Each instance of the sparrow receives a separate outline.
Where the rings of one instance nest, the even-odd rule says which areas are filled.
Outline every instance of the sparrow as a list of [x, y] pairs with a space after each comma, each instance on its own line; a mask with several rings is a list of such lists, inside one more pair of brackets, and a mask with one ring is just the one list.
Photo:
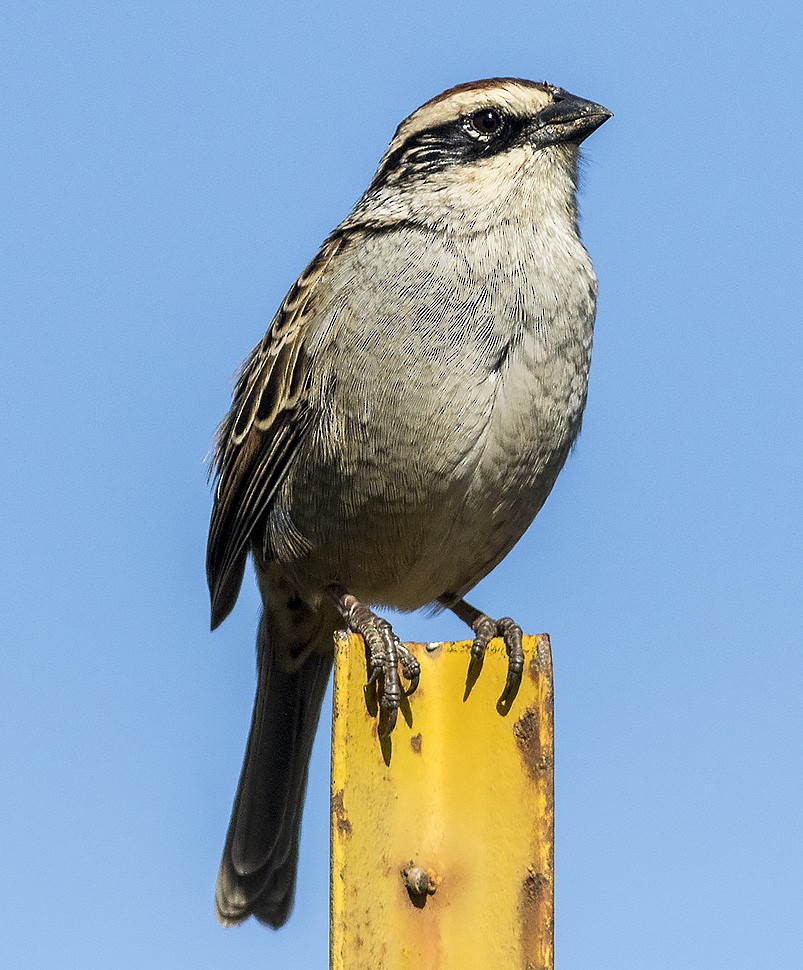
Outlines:
[[213, 630], [235, 606], [250, 553], [264, 606], [257, 635], [257, 688], [252, 723], [217, 882], [216, 913], [223, 925], [237, 924], [251, 915], [275, 929], [286, 922], [294, 900], [301, 815], [311, 750], [333, 659], [333, 633], [344, 625], [365, 638], [369, 674], [380, 699], [380, 733], [392, 731], [402, 693], [414, 690], [420, 674], [417, 662], [374, 607], [411, 611], [427, 605], [451, 610], [475, 632], [468, 675], [476, 677], [489, 639], [502, 636], [510, 659], [500, 703], [510, 704], [523, 674], [522, 631], [509, 616], [495, 621], [464, 598], [509, 552], [542, 508], [580, 430], [587, 392], [597, 289], [596, 275], [578, 232], [576, 192], [579, 144], [611, 116], [607, 109], [546, 82], [496, 78], [459, 85], [430, 100], [401, 122], [365, 193], [297, 280], [238, 376], [230, 409], [217, 432], [213, 466], [216, 484], [206, 557]]

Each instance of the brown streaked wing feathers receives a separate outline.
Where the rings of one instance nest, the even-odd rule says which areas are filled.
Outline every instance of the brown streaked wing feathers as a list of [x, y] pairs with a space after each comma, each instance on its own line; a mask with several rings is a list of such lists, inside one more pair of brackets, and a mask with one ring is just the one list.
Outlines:
[[306, 426], [305, 399], [308, 385], [309, 363], [304, 348], [305, 329], [303, 319], [326, 266], [347, 239], [343, 234], [329, 237], [317, 256], [288, 293], [265, 336], [246, 361], [234, 389], [232, 405], [217, 433], [213, 469], [217, 482], [207, 548], [207, 574], [212, 604], [212, 630], [223, 621], [234, 606], [242, 582], [249, 545], [255, 528], [266, 512], [284, 476]]

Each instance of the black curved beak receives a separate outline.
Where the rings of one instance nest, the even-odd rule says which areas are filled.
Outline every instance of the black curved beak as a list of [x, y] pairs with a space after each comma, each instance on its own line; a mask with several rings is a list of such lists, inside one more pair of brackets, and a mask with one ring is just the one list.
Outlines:
[[533, 139], [541, 145], [568, 142], [579, 144], [612, 116], [611, 112], [601, 105], [575, 96], [560, 88], [555, 94], [552, 102], [541, 111], [534, 120], [532, 131]]

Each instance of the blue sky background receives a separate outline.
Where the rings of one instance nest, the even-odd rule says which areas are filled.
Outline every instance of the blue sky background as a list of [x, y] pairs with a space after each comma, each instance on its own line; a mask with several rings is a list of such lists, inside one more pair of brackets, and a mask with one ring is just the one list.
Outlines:
[[[799, 4], [477, 3], [472, 0], [386, 4], [97, 3], [60, 1], [6, 4], [1, 81], [0, 377], [2, 660], [0, 679], [0, 964], [17, 968], [126, 968], [325, 967], [327, 958], [328, 724], [314, 752], [295, 914], [279, 934], [252, 923], [226, 932], [213, 921], [213, 887], [251, 712], [257, 595], [249, 578], [235, 614], [211, 636], [203, 565], [210, 499], [204, 466], [213, 431], [228, 405], [231, 373], [263, 332], [288, 286], [363, 190], [399, 119], [453, 83], [501, 73], [550, 80], [613, 109], [616, 117], [588, 141], [582, 199], [583, 233], [600, 275], [600, 301], [589, 404], [582, 438], [546, 507], [525, 539], [472, 597], [493, 615], [513, 613], [528, 631], [552, 633], [557, 687], [557, 954], [561, 968], [700, 970], [799, 966], [803, 955], [801, 779], [801, 198], [801, 17]], [[404, 639], [464, 638], [455, 618], [411, 615], [396, 622]]]

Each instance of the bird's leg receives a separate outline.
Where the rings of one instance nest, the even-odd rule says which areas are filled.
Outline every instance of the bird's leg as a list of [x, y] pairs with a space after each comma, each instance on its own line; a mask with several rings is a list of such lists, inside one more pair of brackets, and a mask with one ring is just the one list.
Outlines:
[[495, 621], [462, 599], [456, 602], [450, 602], [445, 598], [440, 602], [473, 629], [475, 636], [471, 650], [471, 658], [469, 668], [469, 678], [475, 681], [483, 662], [486, 648], [491, 639], [496, 636], [502, 637], [508, 653], [508, 668], [506, 680], [499, 702], [506, 705], [515, 698], [521, 682], [524, 663], [521, 627], [508, 617]]
[[399, 640], [388, 621], [379, 616], [342, 587], [332, 584], [326, 589], [351, 630], [363, 637], [368, 649], [369, 683], [379, 682], [380, 708], [387, 714], [382, 734], [387, 737], [394, 728], [401, 699], [401, 686], [399, 676], [399, 663], [405, 677], [410, 683], [406, 693], [411, 694], [418, 685], [420, 670], [418, 662], [412, 654]]

